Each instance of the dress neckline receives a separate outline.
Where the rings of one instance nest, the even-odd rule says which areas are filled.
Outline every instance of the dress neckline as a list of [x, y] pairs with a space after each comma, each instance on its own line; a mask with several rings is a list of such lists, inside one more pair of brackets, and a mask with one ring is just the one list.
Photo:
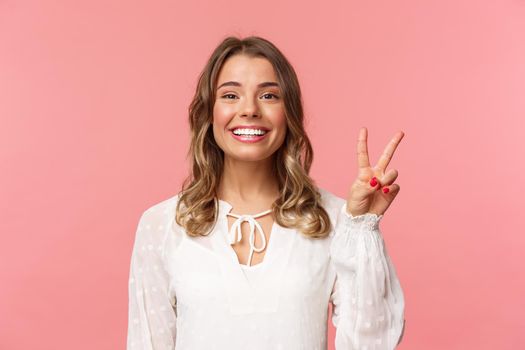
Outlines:
[[[267, 247], [262, 262], [251, 266], [241, 264], [233, 247], [228, 243], [227, 234], [229, 230], [227, 213], [233, 208], [229, 203], [214, 197], [220, 204], [216, 206], [217, 220], [216, 225], [217, 231], [211, 237], [213, 247], [220, 257], [217, 261], [222, 274], [228, 284], [236, 286], [234, 292], [228, 295], [228, 300], [231, 313], [237, 315], [256, 312], [274, 312], [278, 310], [280, 290], [294, 248], [299, 236], [294, 229], [281, 226], [274, 220]], [[276, 289], [268, 290], [268, 286], [275, 286]]]
[[249, 271], [258, 269], [264, 263], [264, 259], [263, 262], [260, 263], [255, 265], [251, 265], [241, 264], [239, 262], [240, 267], [244, 270], [249, 270]]
[[[270, 244], [270, 242], [267, 244], [264, 232], [261, 226], [255, 219], [271, 213], [272, 208], [256, 214], [236, 214], [230, 212], [233, 207], [231, 204], [221, 199], [217, 198], [219, 203], [219, 209], [221, 217], [224, 217], [226, 228], [228, 228], [228, 224], [227, 215], [237, 218], [236, 219], [227, 233], [227, 240], [237, 260], [238, 265], [244, 269], [254, 269], [265, 263], [267, 258], [267, 252], [264, 256], [263, 261], [255, 265], [251, 265], [252, 258], [254, 252], [260, 252], [265, 250]], [[248, 259], [248, 264], [241, 264], [238, 260], [237, 255], [231, 246], [237, 242], [241, 242], [242, 238], [241, 225], [244, 221], [248, 222], [250, 226], [250, 231], [248, 237], [250, 247], [250, 251]], [[262, 244], [258, 247], [255, 246], [255, 236], [258, 231]], [[270, 232], [270, 237], [274, 231], [276, 222], [274, 220]]]

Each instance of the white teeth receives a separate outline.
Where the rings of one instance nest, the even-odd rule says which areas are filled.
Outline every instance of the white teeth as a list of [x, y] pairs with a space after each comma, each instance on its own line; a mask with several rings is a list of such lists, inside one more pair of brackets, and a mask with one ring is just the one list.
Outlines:
[[263, 135], [267, 132], [266, 131], [255, 129], [237, 129], [233, 131], [234, 134], [239, 135]]

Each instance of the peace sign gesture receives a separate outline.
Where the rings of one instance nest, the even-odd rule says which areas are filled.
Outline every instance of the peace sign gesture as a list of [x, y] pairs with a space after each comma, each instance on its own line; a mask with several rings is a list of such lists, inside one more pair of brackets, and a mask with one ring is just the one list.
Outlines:
[[347, 212], [355, 216], [367, 213], [372, 213], [378, 215], [382, 215], [388, 208], [400, 190], [400, 186], [393, 183], [398, 176], [397, 170], [391, 169], [385, 173], [386, 168], [390, 161], [397, 147], [404, 135], [402, 131], [397, 132], [386, 147], [377, 164], [373, 167], [370, 166], [367, 143], [367, 131], [366, 127], [362, 127], [359, 131], [357, 146], [358, 174], [357, 178], [351, 186], [347, 202]]

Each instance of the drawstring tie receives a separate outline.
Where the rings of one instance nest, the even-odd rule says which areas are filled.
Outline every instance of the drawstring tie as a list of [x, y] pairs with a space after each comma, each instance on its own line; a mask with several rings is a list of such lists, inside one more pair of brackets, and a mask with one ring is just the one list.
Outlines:
[[[250, 226], [249, 239], [250, 248], [250, 252], [248, 260], [248, 266], [251, 266], [251, 262], [254, 251], [259, 252], [263, 251], [266, 247], [266, 239], [262, 228], [259, 223], [254, 219], [265, 215], [272, 212], [272, 209], [270, 209], [265, 211], [258, 214], [252, 215], [239, 215], [232, 213], [228, 213], [226, 214], [232, 216], [238, 219], [233, 223], [233, 224], [228, 234], [228, 240], [230, 244], [234, 244], [242, 240], [242, 236], [241, 225], [244, 221], [248, 222]], [[259, 248], [256, 247], [254, 242], [255, 240], [255, 231], [256, 227], [258, 231], [262, 242]]]

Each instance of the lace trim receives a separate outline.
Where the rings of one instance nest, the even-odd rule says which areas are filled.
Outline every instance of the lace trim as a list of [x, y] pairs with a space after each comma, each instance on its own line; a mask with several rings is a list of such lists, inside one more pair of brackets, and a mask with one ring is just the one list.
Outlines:
[[348, 226], [353, 228], [357, 227], [366, 228], [370, 230], [374, 230], [378, 229], [380, 221], [383, 217], [383, 214], [367, 213], [362, 214], [354, 216], [347, 211], [347, 207], [346, 202], [342, 209], [346, 217], [345, 219], [349, 225]]

